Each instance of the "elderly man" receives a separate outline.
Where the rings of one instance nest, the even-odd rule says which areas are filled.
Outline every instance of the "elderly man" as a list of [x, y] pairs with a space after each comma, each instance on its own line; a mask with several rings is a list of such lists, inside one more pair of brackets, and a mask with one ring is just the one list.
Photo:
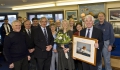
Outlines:
[[9, 68], [12, 68], [14, 70], [28, 70], [28, 60], [30, 60], [30, 56], [27, 55], [29, 55], [28, 48], [26, 42], [24, 33], [23, 33], [19, 30], [21, 30], [21, 22], [17, 20], [15, 21], [13, 21], [12, 24], [13, 31], [8, 34], [5, 38], [4, 45], [4, 50], [3, 48], [4, 54], [5, 56], [7, 61], [9, 64]]
[[61, 21], [60, 20], [56, 20], [55, 24], [56, 26], [56, 31], [60, 31], [59, 30], [61, 26]]
[[83, 36], [89, 38], [94, 38], [98, 40], [98, 42], [97, 44], [96, 42], [94, 47], [97, 49], [96, 58], [96, 66], [94, 66], [84, 62], [82, 62], [83, 68], [83, 70], [97, 70], [98, 68], [98, 64], [101, 60], [102, 56], [101, 58], [101, 53], [103, 46], [103, 35], [101, 30], [95, 27], [93, 27], [94, 21], [94, 17], [90, 15], [87, 15], [85, 18], [85, 20], [86, 28], [80, 31], [80, 36]]
[[[105, 70], [112, 70], [111, 65], [110, 59], [112, 47], [115, 40], [113, 29], [112, 25], [108, 22], [106, 21], [105, 20], [105, 14], [102, 12], [101, 11], [98, 15], [99, 22], [96, 24], [96, 27], [102, 30], [103, 32], [103, 33], [104, 47], [102, 51], [103, 56], [105, 65]], [[99, 66], [99, 69], [97, 70], [102, 70], [102, 60]]]
[[84, 21], [86, 15], [87, 14], [83, 13], [81, 15], [82, 20], [79, 21], [82, 23], [82, 27], [85, 28], [86, 27]]
[[52, 46], [54, 43], [54, 39], [50, 28], [45, 26], [47, 25], [47, 18], [46, 17], [42, 17], [40, 20], [40, 26], [37, 26], [39, 27], [35, 29], [34, 32], [34, 36], [35, 50], [34, 54], [36, 59], [37, 59], [38, 69], [39, 70], [50, 70], [51, 59], [52, 55]]
[[34, 46], [35, 48], [33, 41], [33, 29], [31, 28], [31, 24], [30, 20], [26, 20], [24, 23], [25, 28], [23, 30], [24, 34], [25, 32], [25, 37], [27, 44], [28, 48], [31, 58], [29, 65], [30, 63], [30, 67], [29, 70], [36, 70], [36, 61], [34, 57]]

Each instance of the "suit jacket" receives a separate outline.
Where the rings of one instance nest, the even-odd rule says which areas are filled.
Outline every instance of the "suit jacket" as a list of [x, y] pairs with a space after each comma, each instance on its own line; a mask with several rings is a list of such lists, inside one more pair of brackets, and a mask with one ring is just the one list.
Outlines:
[[46, 46], [51, 45], [55, 44], [54, 43], [54, 39], [50, 28], [48, 27], [46, 27], [46, 29], [48, 37], [48, 43], [47, 43], [43, 32], [40, 25], [39, 27], [38, 25], [38, 27], [34, 29], [34, 40], [35, 46], [35, 50], [34, 54], [36, 58], [45, 58], [53, 56], [52, 55], [52, 48], [50, 51], [46, 51]]
[[[0, 30], [1, 34], [0, 32], [1, 36], [1, 38], [2, 44], [6, 35], [6, 32], [4, 27], [4, 23], [3, 23]], [[12, 31], [12, 27], [9, 23], [8, 26], [10, 27], [10, 31]]]
[[23, 33], [25, 33], [26, 43], [27, 43], [28, 49], [30, 49], [34, 48], [33, 37], [33, 31], [31, 27], [31, 32], [30, 37], [28, 34], [25, 28], [23, 29]]
[[[98, 40], [99, 48], [98, 50], [97, 48], [96, 61], [97, 63], [100, 62], [102, 57], [101, 56], [103, 45], [104, 44], [103, 39], [103, 34], [101, 30], [97, 28], [93, 27], [93, 30], [91, 38], [94, 38]], [[80, 36], [84, 36], [85, 37], [86, 32], [86, 28], [80, 31]]]

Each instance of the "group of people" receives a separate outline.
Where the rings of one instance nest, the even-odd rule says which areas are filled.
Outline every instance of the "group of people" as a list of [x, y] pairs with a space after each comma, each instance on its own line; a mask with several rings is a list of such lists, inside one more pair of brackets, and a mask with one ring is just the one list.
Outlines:
[[[58, 70], [102, 70], [102, 57], [104, 58], [105, 68], [107, 70], [112, 70], [110, 60], [110, 51], [112, 50], [112, 46], [114, 42], [115, 38], [114, 39], [114, 34], [112, 26], [109, 22], [105, 21], [105, 14], [102, 12], [101, 11], [98, 15], [98, 20], [100, 21], [96, 24], [94, 24], [94, 17], [91, 15], [84, 15], [82, 22], [77, 22], [76, 24], [73, 18], [70, 18], [68, 22], [68, 20], [63, 20], [61, 23], [60, 20], [56, 20], [56, 22], [55, 23], [53, 19], [49, 19], [49, 24], [47, 27], [47, 23], [48, 21], [46, 17], [41, 17], [39, 22], [37, 18], [33, 18], [32, 20], [32, 24], [30, 20], [25, 20], [24, 23], [18, 20], [13, 21], [11, 25], [7, 23], [9, 22], [5, 20], [1, 28], [1, 33], [3, 48], [3, 52], [7, 62], [9, 63], [9, 68], [11, 68], [14, 70]], [[72, 35], [82, 36], [85, 37], [90, 38], [94, 38], [98, 40], [98, 43], [95, 43], [94, 48], [98, 49], [97, 50], [96, 57], [96, 66], [91, 65], [85, 62], [80, 61], [72, 57], [72, 42], [69, 43], [66, 45], [59, 44], [55, 42], [54, 41], [56, 37], [58, 32], [65, 33], [71, 38], [71, 42], [72, 41]], [[68, 57], [66, 57], [65, 53], [69, 54], [68, 55]], [[2, 36], [2, 33], [4, 33], [4, 36]]]

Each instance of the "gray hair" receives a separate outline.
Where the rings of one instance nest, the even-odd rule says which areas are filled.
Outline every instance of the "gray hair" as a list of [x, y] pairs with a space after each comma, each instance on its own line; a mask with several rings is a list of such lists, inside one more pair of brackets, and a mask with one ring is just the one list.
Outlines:
[[21, 22], [18, 20], [14, 20], [16, 21], [13, 21], [11, 25], [13, 26], [15, 23], [20, 23], [21, 26]]
[[42, 19], [46, 19], [47, 21], [49, 20], [45, 17], [41, 17], [40, 19], [40, 23]]
[[86, 15], [84, 20], [85, 22], [88, 18], [92, 18], [92, 20], [94, 23], [95, 19], [92, 15]]

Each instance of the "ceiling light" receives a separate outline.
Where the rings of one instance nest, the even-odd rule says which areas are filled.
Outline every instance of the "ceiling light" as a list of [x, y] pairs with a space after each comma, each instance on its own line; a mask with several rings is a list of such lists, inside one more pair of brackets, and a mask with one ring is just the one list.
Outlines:
[[118, 1], [120, 0], [78, 0], [74, 1], [68, 0], [70, 1], [58, 1], [56, 2], [56, 6], [61, 6], [70, 5], [83, 4], [93, 3], [106, 2]]
[[39, 8], [52, 7], [56, 5], [52, 2], [48, 2], [50, 3], [45, 3], [33, 4], [25, 5], [12, 7], [12, 10], [18, 10], [31, 9]]

